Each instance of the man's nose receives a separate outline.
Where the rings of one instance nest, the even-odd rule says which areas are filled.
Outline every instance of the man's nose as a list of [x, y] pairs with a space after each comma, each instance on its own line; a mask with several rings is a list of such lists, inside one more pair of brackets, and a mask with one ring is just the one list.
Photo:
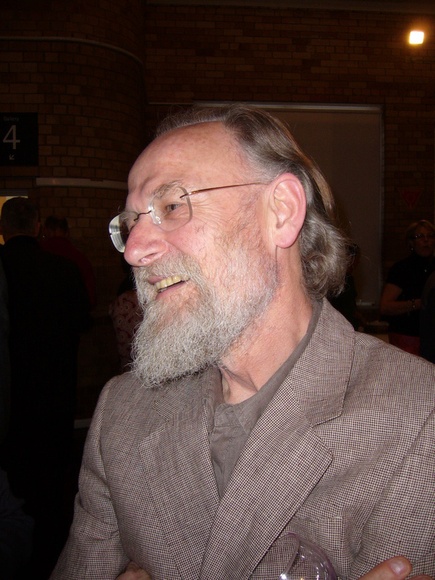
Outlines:
[[130, 265], [138, 267], [147, 265], [158, 259], [167, 252], [167, 243], [165, 238], [165, 234], [158, 225], [154, 224], [151, 218], [150, 214], [144, 214], [139, 217], [137, 222], [130, 232], [126, 244], [124, 255], [125, 259]]

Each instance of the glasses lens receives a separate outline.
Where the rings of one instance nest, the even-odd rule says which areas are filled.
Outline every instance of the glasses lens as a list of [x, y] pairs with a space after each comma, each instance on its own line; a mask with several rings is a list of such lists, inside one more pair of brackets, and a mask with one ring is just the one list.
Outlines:
[[151, 203], [151, 210], [154, 223], [158, 224], [163, 230], [168, 231], [174, 230], [188, 223], [192, 216], [192, 209], [189, 196], [184, 188], [178, 187], [173, 187], [155, 195]]
[[174, 230], [188, 223], [192, 216], [192, 207], [187, 191], [180, 187], [172, 187], [154, 195], [149, 206], [149, 211], [139, 214], [133, 212], [125, 211], [112, 219], [109, 224], [109, 231], [111, 239], [116, 249], [120, 252], [124, 252], [128, 237], [131, 230], [137, 221], [140, 215], [144, 215], [151, 212], [152, 219], [154, 223], [166, 231]]
[[111, 239], [115, 247], [119, 252], [124, 253], [125, 247], [129, 232], [128, 222], [127, 215], [126, 217], [127, 212], [123, 212], [117, 216], [112, 219], [109, 224], [109, 231]]

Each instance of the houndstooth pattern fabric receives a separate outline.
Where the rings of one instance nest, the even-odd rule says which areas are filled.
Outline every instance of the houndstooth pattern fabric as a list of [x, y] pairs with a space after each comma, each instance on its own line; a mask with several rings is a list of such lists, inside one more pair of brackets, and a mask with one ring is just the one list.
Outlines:
[[219, 500], [211, 464], [203, 404], [219, 375], [213, 369], [159, 391], [144, 390], [130, 373], [112, 379], [103, 390], [89, 433], [85, 449], [74, 521], [66, 547], [50, 580], [114, 580], [131, 559], [149, 572], [153, 579], [218, 580], [277, 579], [286, 561], [285, 549], [271, 549], [287, 531], [295, 531], [324, 548], [341, 578], [354, 580], [389, 556], [403, 554], [413, 562], [415, 573], [435, 574], [435, 457], [434, 446], [435, 366], [371, 337], [359, 334], [325, 301], [316, 329], [308, 345], [255, 426], [236, 465], [224, 496]]

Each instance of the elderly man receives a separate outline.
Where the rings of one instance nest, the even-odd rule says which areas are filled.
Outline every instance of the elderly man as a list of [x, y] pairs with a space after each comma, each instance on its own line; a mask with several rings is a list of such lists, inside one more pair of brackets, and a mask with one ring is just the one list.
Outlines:
[[[413, 563], [415, 574], [435, 573], [434, 523], [435, 519], [433, 436], [434, 432], [435, 366], [358, 333], [323, 297], [342, 285], [346, 268], [345, 241], [333, 224], [333, 200], [323, 177], [281, 124], [262, 111], [241, 106], [194, 112], [165, 125], [131, 169], [126, 210], [110, 223], [113, 242], [134, 268], [139, 297], [147, 313], [136, 335], [134, 370], [110, 381], [102, 394], [87, 438], [71, 535], [52, 576], [53, 580], [111, 580], [128, 568], [119, 578], [187, 579], [277, 579], [287, 566], [286, 537], [292, 531], [323, 548], [341, 578], [404, 579]], [[407, 557], [391, 559], [369, 573], [376, 564], [399, 554]]]

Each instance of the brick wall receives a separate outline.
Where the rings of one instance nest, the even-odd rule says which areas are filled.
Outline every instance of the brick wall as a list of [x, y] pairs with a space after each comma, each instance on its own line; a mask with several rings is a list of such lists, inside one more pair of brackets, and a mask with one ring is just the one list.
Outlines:
[[68, 217], [73, 242], [87, 254], [93, 266], [97, 283], [97, 306], [93, 314], [95, 325], [82, 341], [79, 378], [79, 415], [89, 416], [99, 391], [106, 380], [118, 371], [116, 348], [107, 308], [123, 275], [119, 255], [108, 240], [107, 225], [125, 199], [127, 174], [132, 163], [144, 144], [143, 129], [144, 121], [143, 20], [142, 1], [136, 0], [121, 3], [114, 0], [77, 1], [70, 3], [43, 0], [12, 2], [6, 0], [0, 4], [0, 113], [37, 112], [39, 127], [39, 167], [0, 167], [0, 191], [27, 193], [39, 205], [42, 221], [50, 214]]
[[[74, 11], [66, 11], [66, 3], [50, 2], [27, 3], [27, 10], [13, 10], [13, 3], [6, 2], [0, 10], [0, 112], [37, 112], [39, 124], [39, 166], [35, 168], [0, 168], [0, 186], [4, 189], [24, 188], [39, 204], [42, 219], [52, 213], [68, 217], [73, 239], [89, 256], [96, 270], [99, 283], [99, 313], [107, 313], [107, 304], [122, 274], [117, 256], [113, 254], [107, 239], [107, 223], [124, 200], [126, 178], [131, 164], [143, 146], [143, 120], [142, 11], [141, 2], [131, 0], [122, 6], [117, 1], [102, 1], [95, 2], [74, 2]], [[120, 188], [107, 190], [101, 185], [102, 181], [118, 182]], [[94, 180], [96, 187], [81, 187], [79, 180]], [[48, 186], [50, 179], [61, 186]], [[112, 266], [117, 275], [110, 276]], [[38, 186], [42, 179], [45, 187]]]

